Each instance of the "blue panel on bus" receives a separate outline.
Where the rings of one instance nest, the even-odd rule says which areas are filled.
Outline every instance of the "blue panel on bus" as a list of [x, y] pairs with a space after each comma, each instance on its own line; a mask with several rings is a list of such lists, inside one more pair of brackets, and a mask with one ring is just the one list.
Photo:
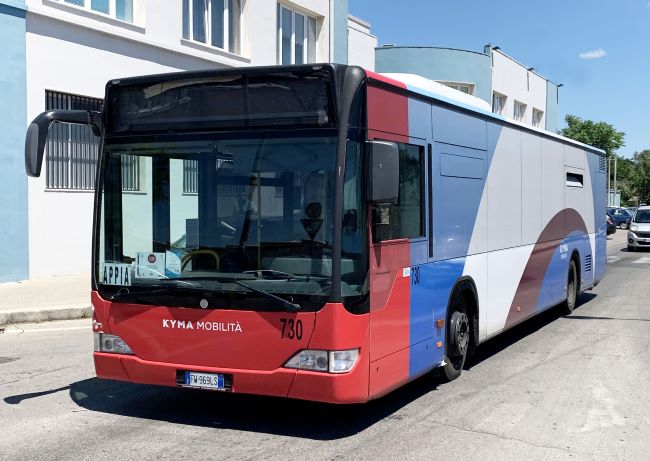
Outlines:
[[457, 155], [440, 152], [440, 168], [441, 176], [446, 176], [462, 178], [477, 179], [483, 179], [484, 175], [484, 163], [482, 158], [477, 158], [466, 155]]
[[[442, 361], [444, 353], [444, 340], [445, 330], [435, 328], [435, 319], [445, 319], [447, 305], [451, 289], [463, 273], [465, 258], [453, 259], [415, 266], [411, 269], [411, 308], [410, 341], [411, 347], [409, 365], [409, 373], [411, 377], [421, 374]], [[443, 342], [443, 348], [435, 347], [438, 340]]]

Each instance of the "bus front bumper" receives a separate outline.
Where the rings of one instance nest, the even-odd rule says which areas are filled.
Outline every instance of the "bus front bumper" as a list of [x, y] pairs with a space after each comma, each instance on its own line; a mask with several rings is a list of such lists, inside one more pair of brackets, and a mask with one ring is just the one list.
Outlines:
[[94, 352], [95, 371], [99, 378], [145, 384], [178, 387], [177, 378], [179, 371], [191, 371], [195, 372], [228, 375], [232, 376], [232, 387], [229, 391], [239, 393], [291, 398], [339, 404], [364, 403], [368, 401], [368, 365], [366, 360], [361, 359], [350, 372], [343, 374], [333, 374], [283, 368], [279, 368], [271, 371], [216, 368], [148, 361], [129, 355]]

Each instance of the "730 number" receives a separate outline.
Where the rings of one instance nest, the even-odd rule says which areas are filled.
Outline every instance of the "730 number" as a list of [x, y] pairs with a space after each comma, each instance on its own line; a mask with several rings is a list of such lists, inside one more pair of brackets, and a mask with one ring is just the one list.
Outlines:
[[281, 338], [295, 339], [300, 340], [302, 339], [303, 331], [303, 325], [301, 320], [287, 319], [283, 318], [279, 320], [282, 324]]

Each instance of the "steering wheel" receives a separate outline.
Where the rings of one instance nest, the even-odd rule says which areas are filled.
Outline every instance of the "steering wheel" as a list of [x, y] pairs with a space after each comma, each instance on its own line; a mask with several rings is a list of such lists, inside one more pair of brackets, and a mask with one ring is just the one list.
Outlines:
[[181, 265], [181, 270], [184, 270], [187, 265], [194, 257], [198, 255], [205, 254], [212, 256], [214, 259], [216, 264], [216, 268], [219, 269], [220, 267], [220, 257], [215, 251], [206, 249], [197, 249], [199, 250], [194, 250], [182, 256]]

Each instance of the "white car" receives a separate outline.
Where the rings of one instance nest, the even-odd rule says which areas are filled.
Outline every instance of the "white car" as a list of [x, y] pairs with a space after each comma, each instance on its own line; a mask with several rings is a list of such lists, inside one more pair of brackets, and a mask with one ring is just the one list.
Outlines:
[[630, 252], [635, 251], [640, 248], [650, 248], [650, 206], [641, 206], [636, 211], [631, 222], [630, 228], [628, 232], [628, 245], [627, 247]]

